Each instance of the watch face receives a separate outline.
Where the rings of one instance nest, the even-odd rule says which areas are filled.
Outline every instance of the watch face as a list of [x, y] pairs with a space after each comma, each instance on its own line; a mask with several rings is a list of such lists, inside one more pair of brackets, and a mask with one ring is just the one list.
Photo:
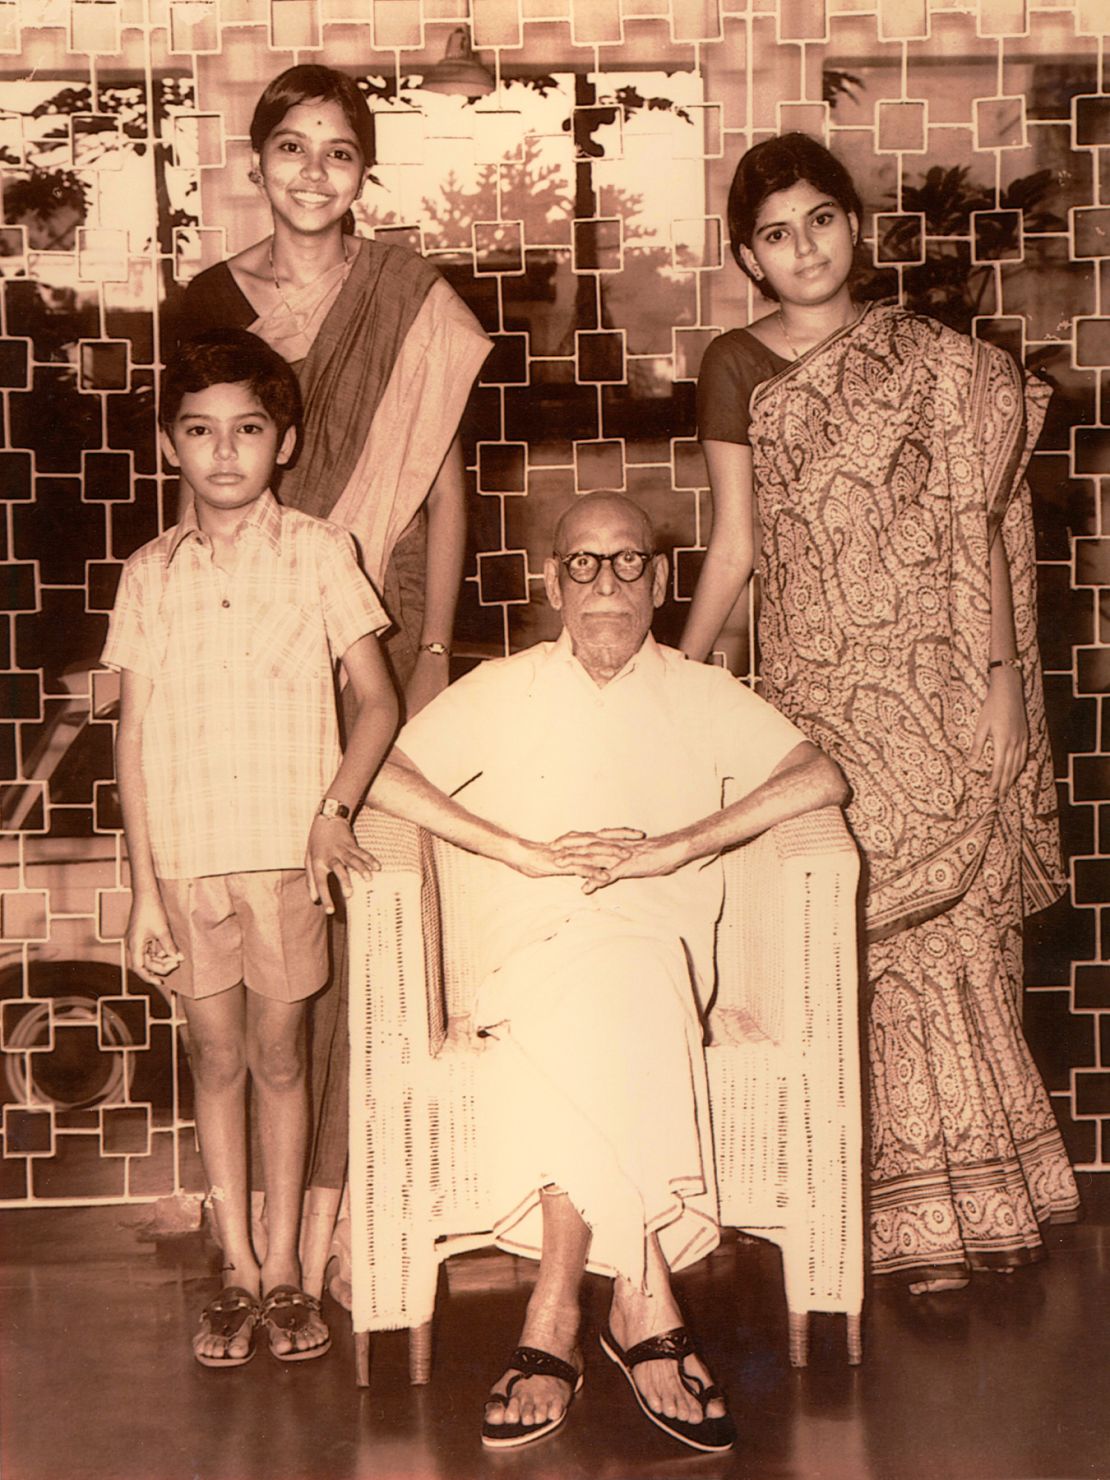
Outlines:
[[339, 818], [345, 820], [350, 816], [349, 806], [331, 798], [325, 798], [320, 807], [320, 815], [326, 818]]

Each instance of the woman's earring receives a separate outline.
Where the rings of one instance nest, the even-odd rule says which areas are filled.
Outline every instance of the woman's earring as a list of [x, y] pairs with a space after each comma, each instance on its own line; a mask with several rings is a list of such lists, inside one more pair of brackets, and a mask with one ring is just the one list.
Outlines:
[[256, 185], [260, 185], [262, 182], [262, 175], [260, 171], [252, 168], [248, 173], [248, 178], [250, 182]]

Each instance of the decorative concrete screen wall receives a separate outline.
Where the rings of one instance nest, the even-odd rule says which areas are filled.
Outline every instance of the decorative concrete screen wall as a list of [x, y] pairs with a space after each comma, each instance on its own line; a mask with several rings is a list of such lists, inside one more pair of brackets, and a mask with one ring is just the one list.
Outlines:
[[[1058, 390], [1032, 470], [1040, 554], [1041, 630], [1061, 806], [1071, 864], [1071, 897], [1033, 922], [1028, 934], [1026, 1026], [1078, 1166], [1110, 1165], [1110, 744], [1104, 693], [1110, 665], [1110, 614], [1098, 602], [1110, 559], [1110, 74], [1102, 0], [470, 0], [319, 0], [0, 0], [0, 504], [8, 611], [2, 637], [0, 980], [1, 1199], [9, 1203], [141, 1200], [200, 1186], [187, 1074], [168, 1003], [125, 973], [120, 936], [129, 902], [112, 760], [116, 681], [96, 666], [122, 561], [174, 519], [174, 483], [155, 448], [156, 373], [181, 287], [196, 271], [264, 235], [269, 220], [249, 179], [248, 117], [264, 82], [294, 61], [324, 61], [356, 76], [377, 116], [379, 159], [358, 211], [360, 231], [407, 242], [436, 262], [495, 340], [464, 424], [473, 527], [456, 644], [464, 662], [511, 651], [552, 633], [539, 579], [553, 519], [578, 491], [623, 488], [649, 507], [673, 556], [673, 588], [657, 632], [676, 637], [708, 530], [707, 474], [695, 435], [694, 390], [702, 351], [718, 331], [745, 322], [756, 305], [729, 255], [722, 219], [730, 173], [745, 147], [770, 133], [799, 127], [832, 143], [863, 187], [871, 286], [1010, 349]], [[480, 97], [441, 96], [421, 86], [463, 23], [491, 77]], [[735, 666], [755, 675], [748, 623]]]

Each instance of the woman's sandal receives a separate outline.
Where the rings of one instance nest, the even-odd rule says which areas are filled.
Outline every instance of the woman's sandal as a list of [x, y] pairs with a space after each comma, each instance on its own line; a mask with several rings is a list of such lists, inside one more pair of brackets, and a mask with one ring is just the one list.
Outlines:
[[494, 1424], [484, 1419], [481, 1434], [483, 1445], [489, 1448], [511, 1448], [526, 1445], [553, 1432], [564, 1422], [574, 1397], [583, 1385], [583, 1373], [571, 1364], [541, 1349], [521, 1345], [512, 1352], [506, 1370], [513, 1370], [515, 1375], [509, 1379], [504, 1388], [490, 1393], [485, 1403], [500, 1403], [504, 1408], [508, 1405], [515, 1385], [522, 1380], [537, 1376], [550, 1376], [566, 1383], [571, 1389], [570, 1398], [559, 1417], [535, 1424], [513, 1423]]
[[[200, 1316], [201, 1328], [197, 1335], [219, 1337], [224, 1343], [225, 1356], [219, 1357], [205, 1355], [196, 1350], [194, 1337], [194, 1355], [197, 1362], [209, 1368], [229, 1368], [241, 1366], [250, 1361], [255, 1351], [255, 1332], [260, 1316], [259, 1301], [244, 1288], [236, 1286], [226, 1286], [205, 1307]], [[233, 1356], [226, 1354], [233, 1340], [245, 1331], [250, 1338], [247, 1351], [244, 1355]]]
[[[688, 1446], [706, 1452], [719, 1452], [732, 1449], [737, 1437], [734, 1421], [728, 1413], [716, 1419], [703, 1416], [710, 1403], [725, 1396], [716, 1384], [707, 1385], [696, 1375], [685, 1370], [685, 1358], [697, 1354], [686, 1327], [679, 1327], [646, 1339], [624, 1352], [609, 1330], [600, 1335], [600, 1343], [607, 1356], [620, 1367], [643, 1413], [662, 1430]], [[634, 1366], [653, 1360], [673, 1360], [677, 1362], [680, 1379], [686, 1389], [702, 1406], [703, 1418], [699, 1423], [692, 1423], [657, 1412], [648, 1405], [635, 1382], [633, 1372]]]
[[274, 1287], [263, 1301], [260, 1310], [260, 1321], [266, 1328], [271, 1354], [280, 1361], [289, 1362], [309, 1360], [325, 1355], [331, 1345], [330, 1331], [323, 1341], [309, 1348], [299, 1349], [295, 1346], [285, 1350], [275, 1348], [275, 1337], [283, 1336], [293, 1340], [305, 1327], [312, 1314], [322, 1318], [320, 1300], [291, 1285], [283, 1284]]

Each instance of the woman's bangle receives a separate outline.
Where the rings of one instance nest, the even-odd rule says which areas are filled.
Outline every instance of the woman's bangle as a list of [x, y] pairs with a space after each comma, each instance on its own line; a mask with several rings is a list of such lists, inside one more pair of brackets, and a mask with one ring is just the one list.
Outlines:
[[1011, 658], [1002, 658], [990, 660], [988, 669], [992, 670], [1003, 667], [1009, 667], [1020, 671], [1022, 667], [1021, 658], [1016, 656]]

